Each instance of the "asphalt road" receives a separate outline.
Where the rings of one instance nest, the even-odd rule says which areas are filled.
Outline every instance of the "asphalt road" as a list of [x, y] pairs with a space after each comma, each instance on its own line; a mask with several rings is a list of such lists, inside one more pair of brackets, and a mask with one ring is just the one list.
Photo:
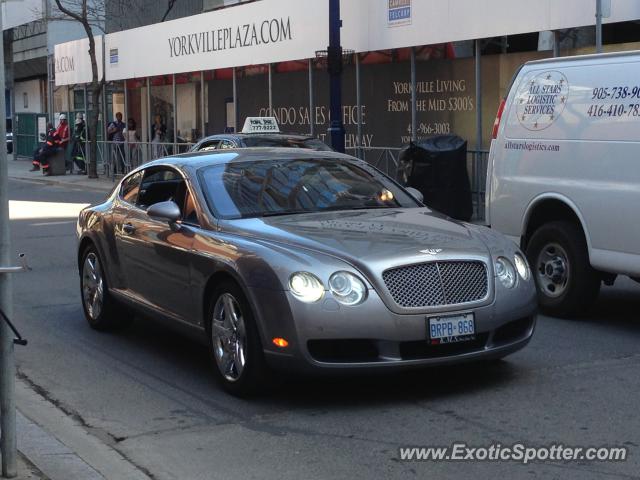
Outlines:
[[[206, 349], [142, 318], [125, 331], [108, 335], [90, 330], [81, 311], [76, 267], [73, 205], [98, 201], [104, 194], [12, 181], [9, 196], [14, 201], [48, 202], [25, 209], [14, 203], [14, 209], [31, 212], [35, 218], [12, 219], [13, 249], [27, 253], [33, 272], [14, 276], [15, 322], [30, 342], [27, 348], [18, 348], [19, 374], [98, 436], [158, 479], [206, 479], [447, 478], [569, 479], [640, 478], [640, 422], [638, 414], [640, 382], [640, 286], [624, 278], [604, 290], [596, 306], [585, 319], [570, 321], [540, 317], [535, 337], [526, 349], [494, 365], [468, 366], [381, 377], [291, 380], [263, 398], [246, 401], [227, 396], [210, 375]], [[576, 446], [620, 445], [629, 447], [629, 460], [621, 463], [543, 463], [529, 464], [482, 462], [399, 462], [400, 446], [441, 446], [460, 441], [479, 448], [494, 443], [539, 446], [557, 443]], [[50, 202], [66, 203], [67, 213], [54, 214]]]

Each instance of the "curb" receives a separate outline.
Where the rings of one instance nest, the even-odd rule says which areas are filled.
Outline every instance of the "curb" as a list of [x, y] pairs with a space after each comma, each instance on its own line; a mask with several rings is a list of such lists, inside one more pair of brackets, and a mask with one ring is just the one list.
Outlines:
[[150, 480], [149, 476], [114, 448], [92, 435], [74, 418], [69, 416], [32, 388], [28, 382], [18, 379], [16, 383], [16, 397], [19, 408], [16, 414], [18, 433], [18, 449], [24, 457], [50, 480]]

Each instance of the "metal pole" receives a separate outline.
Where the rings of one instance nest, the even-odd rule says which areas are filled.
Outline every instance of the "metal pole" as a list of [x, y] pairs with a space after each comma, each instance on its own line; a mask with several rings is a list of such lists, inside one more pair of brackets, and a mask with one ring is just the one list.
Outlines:
[[602, 20], [603, 16], [602, 5], [602, 0], [596, 0], [596, 53], [602, 53]]
[[[102, 89], [101, 99], [102, 109], [103, 114], [102, 117], [102, 125], [103, 141], [106, 148], [102, 151], [108, 153], [103, 153], [103, 163], [109, 162], [109, 164], [113, 163], [114, 171], [113, 169], [112, 175], [115, 171], [115, 161], [112, 162], [111, 144], [106, 143], [108, 139], [107, 136], [107, 125], [108, 121], [107, 116], [107, 105], [106, 96], [107, 84], [105, 83]], [[105, 175], [107, 172], [107, 164], [105, 164], [104, 167]], [[97, 173], [97, 158], [96, 160], [96, 175]]]
[[53, 64], [54, 58], [52, 54], [47, 57], [48, 82], [47, 95], [47, 100], [48, 122], [54, 123], [54, 97], [55, 83], [53, 74], [54, 70], [54, 66]]
[[237, 90], [237, 80], [236, 69], [237, 68], [233, 67], [233, 100], [234, 122], [234, 132], [237, 132], [238, 128], [238, 113]]
[[356, 90], [357, 124], [357, 154], [358, 158], [363, 158], [362, 143], [362, 113], [361, 90], [361, 81], [360, 60], [360, 56], [357, 52], [355, 55], [356, 79]]
[[84, 149], [85, 159], [85, 170], [87, 170], [88, 164], [91, 163], [89, 158], [90, 152], [88, 146], [89, 137], [88, 132], [88, 107], [87, 88], [86, 84], [83, 85], [84, 103], [84, 110], [85, 132], [85, 145]]
[[560, 33], [557, 31], [553, 31], [553, 57], [559, 57], [560, 55]]
[[125, 157], [127, 165], [125, 165], [125, 170], [129, 164], [131, 166], [131, 149], [129, 145], [129, 136], [128, 134], [129, 126], [128, 118], [129, 120], [128, 105], [128, 100], [127, 81], [125, 80], [123, 81], [124, 103], [124, 122], [126, 126], [127, 132], [127, 136], [125, 139]]
[[415, 47], [411, 47], [411, 52], [411, 118], [411, 132], [412, 142], [417, 142], [417, 91], [416, 68], [416, 58]]
[[[152, 126], [154, 123], [154, 119], [151, 118], [151, 100], [150, 81], [150, 77], [146, 77], [146, 91], [147, 103], [146, 107], [147, 113], [147, 126], [144, 128], [147, 133], [147, 141], [149, 145], [153, 139]], [[150, 154], [147, 159], [150, 158]], [[148, 149], [148, 154], [150, 151]]]
[[475, 40], [475, 79], [476, 87], [475, 91], [476, 101], [476, 150], [480, 151], [483, 145], [482, 130], [482, 89], [481, 66], [481, 40]]
[[268, 66], [268, 85], [269, 111], [269, 115], [272, 116], [273, 114], [273, 85], [272, 80], [273, 82], [272, 73], [272, 66], [271, 62]]
[[330, 20], [330, 42], [327, 53], [328, 55], [328, 70], [330, 77], [330, 112], [331, 124], [328, 132], [332, 146], [337, 152], [344, 153], [345, 149], [345, 130], [342, 115], [342, 82], [343, 60], [343, 52], [341, 44], [340, 0], [330, 0], [329, 6]]
[[172, 74], [172, 85], [173, 107], [174, 108], [173, 115], [173, 138], [174, 142], [173, 153], [176, 154], [177, 152], [177, 145], [178, 141], [177, 140], [178, 132], [177, 125], [178, 127], [177, 116], [177, 92], [176, 79], [175, 74]]
[[129, 116], [128, 111], [128, 97], [127, 86], [127, 82], [125, 79], [123, 82], [124, 102], [124, 120], [128, 125], [128, 120]]
[[475, 187], [476, 200], [477, 214], [480, 210], [481, 195], [480, 190], [481, 177], [480, 166], [481, 152], [483, 145], [482, 105], [482, 77], [481, 73], [482, 69], [481, 58], [481, 39], [475, 39], [475, 76], [476, 116], [476, 152], [472, 159], [472, 178], [474, 179]]
[[310, 121], [310, 135], [315, 137], [315, 116], [314, 93], [314, 84], [313, 63], [312, 59], [308, 59], [309, 75], [309, 105], [310, 115], [309, 113]]
[[206, 135], [205, 129], [206, 131], [205, 111], [205, 90], [204, 73], [202, 70], [201, 73], [200, 81], [201, 93], [200, 97], [201, 103], [201, 129], [200, 138], [204, 138]]
[[[2, 477], [13, 478], [17, 475], [17, 450], [15, 396], [15, 365], [13, 335], [5, 322], [0, 322], [0, 451], [2, 458]], [[9, 267], [11, 254], [8, 186], [8, 159], [6, 145], [6, 121], [1, 121], [0, 126], [0, 267]], [[12, 287], [10, 274], [0, 274], [0, 307], [10, 319], [12, 315]], [[0, 111], [6, 112], [4, 53], [2, 10], [0, 7]]]

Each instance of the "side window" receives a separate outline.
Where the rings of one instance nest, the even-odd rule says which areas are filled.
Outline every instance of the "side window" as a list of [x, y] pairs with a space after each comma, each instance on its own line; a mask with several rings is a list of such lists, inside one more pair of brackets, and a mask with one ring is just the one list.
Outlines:
[[204, 142], [199, 146], [197, 151], [201, 152], [215, 150], [219, 148], [220, 148], [220, 140], [210, 140], [212, 141], [208, 141]]
[[219, 149], [231, 149], [236, 148], [236, 146], [232, 141], [228, 140], [222, 140], [220, 143]]
[[144, 173], [145, 172], [141, 171], [132, 175], [123, 181], [121, 188], [120, 194], [120, 198], [124, 201], [131, 204], [135, 204], [137, 200], [141, 182]]
[[187, 188], [185, 188], [186, 192], [185, 191], [184, 207], [181, 207], [182, 215], [182, 219], [184, 223], [192, 225], [199, 225], [196, 207], [195, 203], [191, 194]]
[[147, 169], [142, 180], [136, 204], [140, 208], [145, 209], [154, 204], [171, 200], [175, 202], [182, 208], [185, 196], [185, 192], [186, 186], [183, 178], [180, 173], [172, 168], [165, 167]]

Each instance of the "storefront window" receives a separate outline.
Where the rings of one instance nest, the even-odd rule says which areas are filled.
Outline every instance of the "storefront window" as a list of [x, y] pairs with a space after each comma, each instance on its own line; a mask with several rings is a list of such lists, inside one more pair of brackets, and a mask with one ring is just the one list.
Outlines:
[[144, 126], [149, 129], [149, 138], [151, 142], [162, 144], [173, 143], [175, 138], [174, 123], [173, 84], [171, 75], [153, 77], [149, 80], [151, 85], [150, 92], [150, 105], [151, 119], [148, 127]]
[[176, 83], [177, 105], [176, 113], [177, 115], [177, 140], [181, 143], [195, 143], [202, 135], [201, 131], [202, 127], [201, 108], [201, 93], [200, 72], [176, 75]]

